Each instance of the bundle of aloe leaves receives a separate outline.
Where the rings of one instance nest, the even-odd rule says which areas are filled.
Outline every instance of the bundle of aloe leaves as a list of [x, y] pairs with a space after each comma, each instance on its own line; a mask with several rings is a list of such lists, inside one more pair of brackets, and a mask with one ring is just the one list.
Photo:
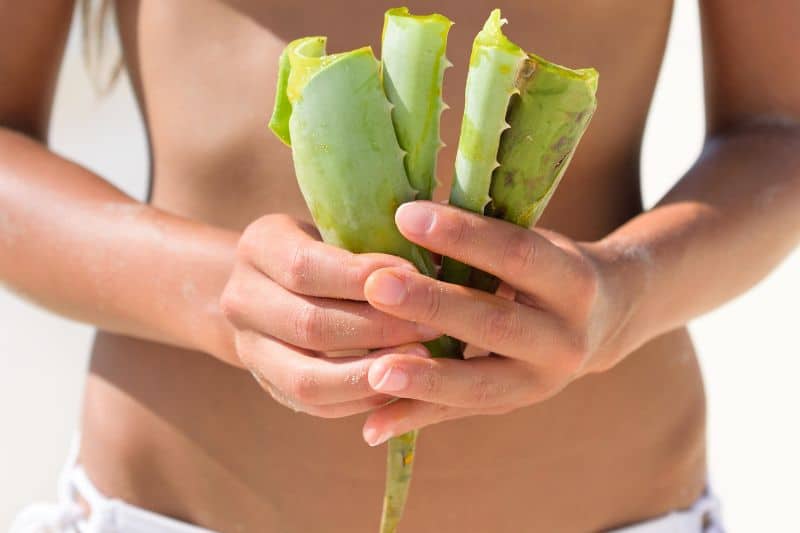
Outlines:
[[[394, 213], [403, 202], [431, 198], [436, 184], [436, 160], [442, 144], [439, 132], [440, 114], [446, 107], [441, 97], [445, 69], [451, 65], [445, 54], [451, 20], [441, 15], [413, 15], [405, 8], [393, 8], [385, 13], [380, 62], [369, 47], [327, 55], [325, 36], [305, 37], [289, 43], [280, 58], [278, 85], [270, 128], [292, 151], [295, 172], [306, 203], [325, 242], [356, 252], [379, 252], [397, 255], [411, 261], [422, 273], [452, 283], [494, 292], [499, 282], [491, 276], [446, 257], [438, 271], [430, 253], [405, 239], [394, 224]], [[503, 35], [500, 11], [494, 9], [473, 43], [465, 92], [466, 99], [449, 204], [525, 227], [534, 226], [556, 189], [595, 110], [598, 73], [592, 68], [572, 70], [526, 52]], [[404, 508], [410, 483], [418, 430], [390, 439], [388, 446], [387, 477], [380, 533], [396, 532]], [[425, 344], [434, 357], [463, 358], [463, 343], [447, 336]]]

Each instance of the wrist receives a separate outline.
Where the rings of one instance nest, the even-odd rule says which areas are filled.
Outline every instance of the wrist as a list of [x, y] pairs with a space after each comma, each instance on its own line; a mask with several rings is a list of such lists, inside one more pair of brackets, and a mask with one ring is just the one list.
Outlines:
[[185, 279], [181, 290], [184, 302], [189, 304], [184, 315], [184, 332], [194, 349], [211, 355], [225, 363], [238, 367], [243, 367], [236, 350], [234, 328], [222, 312], [220, 298], [233, 269], [236, 253], [238, 234], [215, 228], [205, 228], [208, 233], [204, 237], [204, 257], [202, 268], [195, 264], [190, 275], [198, 277]]
[[594, 259], [600, 280], [599, 298], [606, 321], [600, 344], [601, 349], [611, 360], [616, 360], [627, 355], [650, 339], [654, 334], [651, 321], [645, 317], [652, 275], [653, 259], [649, 250], [639, 243], [611, 235], [601, 240], [584, 245]]
[[209, 320], [210, 326], [207, 331], [205, 346], [202, 351], [206, 352], [226, 363], [239, 368], [245, 368], [239, 357], [237, 352], [235, 340], [235, 331], [232, 325], [224, 315], [221, 310], [218, 302], [210, 313]]

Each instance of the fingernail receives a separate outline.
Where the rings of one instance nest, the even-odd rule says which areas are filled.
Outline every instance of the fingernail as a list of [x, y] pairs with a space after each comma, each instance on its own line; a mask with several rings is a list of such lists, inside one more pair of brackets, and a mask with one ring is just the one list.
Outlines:
[[373, 428], [368, 428], [363, 431], [363, 436], [368, 445], [374, 447], [379, 445], [383, 443], [390, 438], [390, 435], [385, 433], [380, 435], [377, 430]]
[[400, 206], [396, 213], [396, 223], [400, 229], [409, 234], [422, 236], [428, 233], [431, 229], [435, 220], [435, 213], [427, 206], [415, 203], [407, 203]]
[[398, 305], [404, 301], [407, 292], [406, 287], [404, 282], [396, 276], [388, 273], [382, 273], [374, 277], [369, 287], [370, 299], [380, 304], [387, 305]]
[[417, 332], [424, 338], [435, 338], [441, 336], [441, 332], [435, 329], [425, 325], [421, 324], [417, 324], [416, 327]]
[[397, 392], [403, 390], [408, 386], [409, 380], [407, 373], [400, 369], [395, 367], [390, 367], [389, 369], [378, 382], [374, 388], [379, 391], [384, 392]]

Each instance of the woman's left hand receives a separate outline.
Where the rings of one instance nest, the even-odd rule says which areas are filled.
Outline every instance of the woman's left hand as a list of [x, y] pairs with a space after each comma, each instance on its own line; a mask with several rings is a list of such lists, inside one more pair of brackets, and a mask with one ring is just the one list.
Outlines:
[[618, 254], [599, 243], [577, 243], [552, 232], [525, 229], [509, 223], [431, 202], [412, 202], [400, 207], [395, 218], [399, 229], [408, 239], [428, 249], [490, 273], [503, 280], [507, 295], [491, 294], [439, 281], [404, 269], [386, 268], [372, 272], [365, 285], [365, 295], [370, 304], [386, 313], [428, 326], [490, 353], [464, 360], [422, 358], [393, 353], [376, 359], [370, 366], [368, 380], [375, 391], [402, 398], [371, 413], [364, 427], [364, 439], [372, 446], [408, 431], [447, 420], [481, 414], [501, 414], [545, 400], [584, 374], [606, 370], [616, 364], [640, 342], [626, 327], [635, 306], [639, 276], [624, 254]]

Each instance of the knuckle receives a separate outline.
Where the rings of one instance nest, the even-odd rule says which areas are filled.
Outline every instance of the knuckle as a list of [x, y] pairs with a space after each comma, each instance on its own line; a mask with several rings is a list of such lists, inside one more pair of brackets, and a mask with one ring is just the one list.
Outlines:
[[244, 231], [238, 241], [236, 251], [238, 259], [245, 262], [252, 262], [256, 260], [260, 251], [261, 243], [265, 241], [258, 237], [259, 230], [252, 224], [244, 230]]
[[387, 346], [391, 344], [392, 337], [395, 337], [395, 329], [387, 319], [379, 319], [375, 333], [377, 337], [376, 341], [378, 346]]
[[387, 265], [379, 263], [377, 259], [373, 257], [368, 257], [356, 255], [350, 255], [345, 261], [343, 267], [346, 281], [352, 284], [355, 288], [362, 289], [368, 277], [376, 270]]
[[442, 378], [440, 374], [433, 370], [427, 370], [420, 373], [417, 380], [424, 394], [428, 397], [434, 397], [439, 394], [442, 388]]
[[251, 224], [248, 228], [251, 228], [261, 234], [273, 231], [273, 228], [284, 228], [289, 225], [295, 225], [294, 220], [289, 215], [282, 213], [270, 213], [272, 214], [267, 214], [261, 217]]
[[238, 241], [237, 252], [240, 258], [244, 260], [253, 261], [259, 260], [264, 252], [264, 243], [270, 242], [269, 234], [275, 225], [285, 223], [289, 217], [281, 214], [269, 214], [255, 220], [246, 227]]
[[590, 346], [590, 342], [588, 333], [584, 331], [580, 331], [572, 334], [570, 338], [571, 352], [574, 355], [578, 357], [584, 357], [589, 352]]
[[221, 312], [228, 320], [233, 322], [239, 319], [244, 305], [245, 291], [243, 290], [240, 282], [234, 280], [230, 280], [225, 287], [220, 297], [219, 303]]
[[499, 386], [486, 375], [481, 373], [474, 377], [470, 383], [469, 394], [470, 400], [477, 405], [481, 405], [494, 404], [497, 398], [502, 393], [502, 387]]
[[285, 278], [286, 287], [296, 292], [301, 292], [308, 287], [312, 272], [312, 258], [308, 247], [299, 245], [295, 249], [285, 274]]
[[520, 318], [519, 313], [516, 307], [504, 306], [493, 306], [487, 311], [482, 332], [480, 336], [485, 348], [491, 349], [495, 347], [506, 345], [517, 337], [520, 330]]
[[303, 304], [298, 309], [294, 323], [294, 329], [295, 341], [303, 347], [316, 350], [325, 348], [325, 315], [324, 311], [311, 304]]
[[423, 321], [435, 321], [439, 318], [441, 311], [441, 297], [440, 288], [436, 285], [432, 283], [428, 283], [424, 292], [424, 302], [420, 313]]
[[473, 233], [470, 230], [474, 229], [474, 225], [461, 213], [449, 213], [444, 219], [444, 238], [455, 247], [459, 247], [467, 243], [469, 236]]
[[581, 333], [576, 333], [569, 336], [566, 347], [558, 358], [559, 370], [568, 376], [574, 375], [580, 370], [587, 358], [590, 349], [588, 335]]
[[535, 240], [530, 233], [524, 230], [513, 231], [504, 248], [502, 258], [503, 266], [513, 274], [521, 274], [526, 273], [533, 269], [537, 258], [538, 247]]
[[312, 404], [318, 400], [320, 393], [320, 387], [319, 382], [314, 374], [306, 369], [301, 369], [291, 376], [288, 390], [286, 392], [294, 399], [295, 403], [304, 404]]

